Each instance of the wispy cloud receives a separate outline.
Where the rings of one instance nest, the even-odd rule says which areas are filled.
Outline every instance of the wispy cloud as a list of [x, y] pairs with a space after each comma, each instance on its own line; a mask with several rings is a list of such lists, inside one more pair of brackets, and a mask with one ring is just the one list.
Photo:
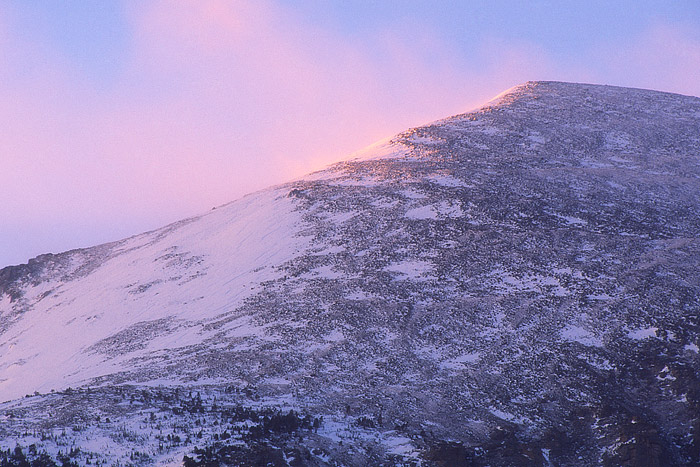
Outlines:
[[689, 30], [680, 25], [659, 21], [645, 30], [636, 40], [616, 46], [600, 45], [597, 50], [601, 65], [599, 72], [600, 76], [615, 84], [674, 92], [696, 96], [700, 96], [700, 39]]

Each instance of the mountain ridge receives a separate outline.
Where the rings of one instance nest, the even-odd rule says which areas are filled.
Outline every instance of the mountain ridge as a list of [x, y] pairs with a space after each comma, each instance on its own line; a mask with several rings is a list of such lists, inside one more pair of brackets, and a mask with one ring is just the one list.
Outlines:
[[[529, 86], [554, 85], [563, 85], [581, 87], [587, 87], [616, 90], [634, 91], [640, 93], [665, 95], [696, 99], [700, 99], [700, 97], [691, 95], [664, 91], [648, 88], [633, 88], [615, 85], [599, 84], [579, 82], [570, 82], [551, 80], [534, 80], [519, 84], [505, 90], [478, 107], [463, 113], [459, 113], [449, 117], [441, 118], [429, 123], [414, 128], [418, 129], [432, 125], [464, 118], [485, 109], [498, 106], [502, 100], [512, 94], [517, 95], [518, 91]], [[29, 259], [24, 263], [4, 265], [0, 267], [0, 282], [5, 283], [14, 281], [17, 274], [17, 268], [30, 267], [47, 259], [109, 245], [120, 242], [139, 235], [149, 234], [179, 223], [198, 218], [207, 213], [203, 213], [172, 222], [162, 227], [156, 228], [118, 240], [85, 247], [75, 248], [57, 253], [43, 253]], [[346, 161], [363, 158], [357, 154], [365, 153], [392, 141], [396, 136], [384, 138], [362, 149], [351, 154], [346, 158], [303, 176], [297, 180], [303, 180], [315, 174], [325, 172], [331, 167], [337, 164], [341, 164]], [[243, 196], [245, 197], [266, 189], [295, 182], [292, 180], [260, 189]], [[221, 208], [238, 200], [233, 200], [211, 209]]]

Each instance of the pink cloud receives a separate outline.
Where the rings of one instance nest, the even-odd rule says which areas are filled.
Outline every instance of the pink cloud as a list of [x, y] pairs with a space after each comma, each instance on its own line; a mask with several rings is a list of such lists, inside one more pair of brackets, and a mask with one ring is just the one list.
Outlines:
[[[525, 80], [552, 77], [555, 69], [540, 49], [526, 45], [494, 41], [483, 44], [489, 58], [487, 68], [464, 60], [450, 44], [427, 29], [394, 30], [350, 42], [274, 4], [258, 0], [174, 2], [164, 1], [130, 3], [133, 48], [112, 88], [97, 89], [47, 46], [12, 37], [2, 41], [0, 17], [0, 48], [10, 44], [12, 64], [32, 65], [25, 71], [1, 81], [0, 136], [7, 151], [2, 157], [0, 217], [13, 225], [70, 232], [71, 228], [96, 231], [93, 242], [110, 240], [197, 213], [267, 185], [284, 181], [339, 159], [368, 144], [406, 128], [470, 109], [506, 88]], [[75, 243], [53, 249], [83, 246]]]

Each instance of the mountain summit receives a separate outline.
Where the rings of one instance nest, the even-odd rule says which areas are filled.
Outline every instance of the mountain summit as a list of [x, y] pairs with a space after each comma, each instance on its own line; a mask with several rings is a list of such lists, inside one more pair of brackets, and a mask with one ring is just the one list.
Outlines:
[[32, 445], [48, 457], [86, 463], [225, 465], [692, 465], [700, 460], [700, 98], [618, 87], [550, 82], [530, 82], [511, 89], [478, 110], [407, 131], [297, 181], [260, 191], [202, 215], [118, 242], [39, 258], [0, 270], [0, 401], [0, 445], [26, 454]]

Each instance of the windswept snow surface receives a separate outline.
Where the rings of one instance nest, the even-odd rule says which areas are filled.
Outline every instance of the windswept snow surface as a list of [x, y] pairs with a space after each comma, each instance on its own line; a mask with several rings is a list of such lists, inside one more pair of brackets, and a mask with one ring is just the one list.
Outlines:
[[[193, 455], [194, 446], [245, 451], [249, 463], [263, 451], [283, 465], [302, 458], [310, 465], [580, 465], [700, 465], [700, 275], [700, 98], [641, 90], [569, 83], [535, 82], [517, 86], [480, 109], [409, 130], [307, 177], [251, 195], [198, 217], [116, 243], [37, 258], [28, 264], [0, 270], [0, 401], [0, 448], [37, 443], [54, 453], [76, 445], [103, 463], [159, 464]], [[304, 426], [289, 409], [309, 417]]]
[[[167, 360], [175, 357], [169, 352], [199, 344], [216, 334], [209, 326], [223, 316], [233, 317], [244, 299], [259, 291], [262, 283], [283, 276], [277, 266], [299, 254], [309, 245], [309, 239], [297, 234], [301, 216], [284, 190], [270, 190], [251, 195], [197, 218], [190, 219], [110, 245], [99, 258], [86, 260], [98, 262], [89, 274], [65, 280], [61, 277], [36, 284], [28, 283], [20, 303], [11, 304], [5, 299], [1, 317], [6, 324], [0, 335], [0, 400], [11, 400], [37, 391], [46, 392], [78, 386], [99, 377], [135, 369], [143, 358], [157, 356]], [[232, 338], [254, 340], [262, 333], [260, 327], [240, 325], [222, 331]], [[77, 270], [87, 267], [78, 260]], [[89, 252], [66, 255], [81, 257]], [[11, 321], [14, 314], [21, 314], [21, 318]], [[179, 375], [172, 374], [173, 381], [179, 381]]]

